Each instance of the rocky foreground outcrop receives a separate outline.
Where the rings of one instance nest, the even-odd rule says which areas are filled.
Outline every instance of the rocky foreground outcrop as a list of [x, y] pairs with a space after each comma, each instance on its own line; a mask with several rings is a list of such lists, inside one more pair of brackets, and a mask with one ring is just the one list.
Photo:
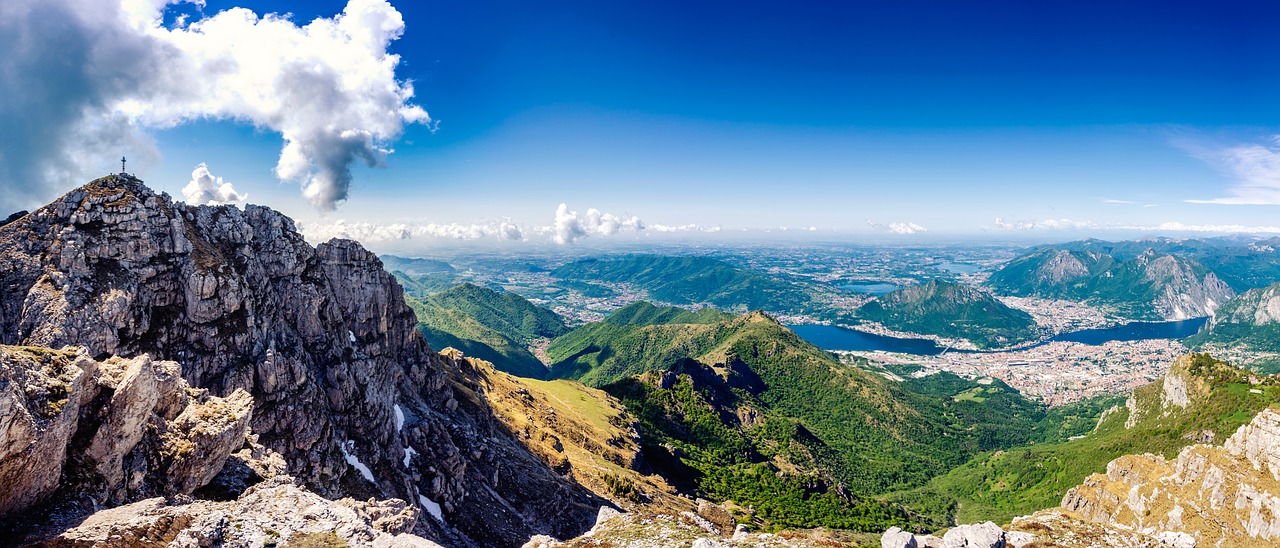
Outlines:
[[[1102, 546], [1135, 547], [1259, 547], [1280, 545], [1280, 410], [1265, 409], [1219, 446], [1200, 444], [1187, 446], [1171, 461], [1157, 455], [1126, 455], [1109, 463], [1105, 474], [1094, 474], [1064, 496], [1061, 507], [1014, 519], [1007, 528], [1008, 546], [1036, 545], [1071, 547]], [[884, 548], [913, 546], [899, 531], [888, 531], [883, 538]]]
[[[503, 427], [458, 361], [435, 354], [415, 329], [416, 321], [398, 285], [375, 256], [353, 241], [333, 240], [313, 248], [302, 239], [289, 218], [265, 207], [190, 206], [174, 202], [125, 174], [93, 181], [50, 204], [0, 227], [0, 344], [44, 349], [83, 348], [74, 368], [44, 372], [45, 396], [20, 392], [25, 385], [11, 381], [0, 395], [0, 410], [27, 409], [0, 416], [0, 473], [23, 488], [3, 489], [0, 516], [12, 524], [31, 523], [13, 516], [38, 512], [57, 488], [82, 499], [81, 510], [87, 511], [217, 485], [223, 499], [235, 499], [253, 482], [226, 478], [244, 468], [219, 463], [223, 438], [195, 436], [201, 414], [183, 409], [215, 403], [247, 423], [249, 436], [282, 460], [285, 472], [306, 489], [326, 498], [401, 499], [422, 511], [414, 531], [447, 545], [515, 546], [537, 533], [568, 537], [587, 529], [602, 500], [546, 466]], [[155, 375], [117, 376], [109, 370], [144, 359]], [[31, 374], [36, 365], [18, 360], [4, 363], [19, 376]], [[48, 455], [43, 470], [23, 472], [23, 463]], [[201, 392], [199, 396], [149, 396], [181, 392], [179, 385]], [[69, 440], [66, 458], [59, 462], [55, 446]], [[66, 404], [41, 407], [43, 401], [61, 401], [59, 391], [67, 391]], [[242, 432], [231, 450], [248, 448]]]
[[187, 495], [212, 481], [232, 452], [244, 445], [253, 405], [248, 393], [238, 389], [225, 398], [210, 396], [206, 391], [192, 388], [180, 377], [180, 367], [175, 362], [156, 362], [145, 356], [127, 360], [113, 357], [99, 363], [80, 351], [52, 351], [41, 347], [0, 347], [0, 448], [0, 514], [24, 509], [58, 491], [111, 504], [153, 496]]

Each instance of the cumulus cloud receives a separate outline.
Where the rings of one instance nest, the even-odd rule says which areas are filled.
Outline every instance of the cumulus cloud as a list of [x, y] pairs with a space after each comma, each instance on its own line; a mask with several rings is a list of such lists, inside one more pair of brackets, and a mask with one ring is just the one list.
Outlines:
[[588, 209], [585, 215], [569, 210], [567, 204], [563, 203], [557, 207], [551, 229], [552, 239], [555, 243], [564, 245], [573, 243], [582, 238], [595, 235], [609, 236], [622, 231], [643, 231], [646, 227], [639, 217], [631, 215], [624, 215], [620, 217], [609, 213], [603, 213], [594, 208]]
[[1190, 199], [1185, 201], [1192, 203], [1243, 205], [1271, 205], [1280, 204], [1280, 135], [1270, 137], [1269, 142], [1238, 145], [1215, 149], [1208, 149], [1201, 147], [1185, 147], [1195, 156], [1223, 172], [1234, 180], [1233, 184], [1229, 189], [1229, 196], [1210, 199]]
[[1003, 230], [1058, 230], [1071, 229], [1078, 230], [1083, 229], [1098, 228], [1098, 224], [1088, 221], [1079, 221], [1067, 219], [1026, 220], [1010, 221], [997, 217], [995, 220], [995, 228]]
[[200, 163], [192, 173], [192, 179], [182, 190], [185, 202], [195, 205], [213, 205], [242, 203], [248, 198], [247, 194], [242, 194], [237, 191], [232, 184], [212, 175], [205, 163]]
[[519, 241], [525, 238], [523, 228], [507, 220], [467, 224], [451, 223], [447, 224], [427, 223], [395, 223], [383, 224], [360, 221], [350, 222], [341, 219], [335, 221], [302, 224], [301, 231], [307, 239], [316, 242], [326, 241], [333, 238], [341, 238], [370, 243], [427, 238], [467, 240], [494, 239], [504, 241]]
[[0, 204], [9, 206], [44, 198], [51, 189], [76, 184], [107, 169], [122, 152], [144, 170], [159, 157], [146, 129], [167, 128], [200, 119], [233, 120], [281, 134], [284, 145], [274, 172], [282, 179], [300, 184], [304, 194], [318, 209], [332, 209], [348, 196], [354, 162], [380, 166], [407, 124], [430, 122], [427, 112], [412, 103], [413, 85], [395, 78], [399, 58], [387, 49], [405, 30], [400, 13], [384, 0], [350, 0], [341, 14], [299, 25], [284, 15], [260, 15], [239, 7], [164, 28], [162, 15], [167, 6], [182, 0], [5, 0], [0, 7], [0, 95]]
[[902, 234], [906, 235], [927, 232], [927, 228], [913, 222], [898, 222], [882, 223], [869, 220], [866, 222], [871, 228], [896, 234]]

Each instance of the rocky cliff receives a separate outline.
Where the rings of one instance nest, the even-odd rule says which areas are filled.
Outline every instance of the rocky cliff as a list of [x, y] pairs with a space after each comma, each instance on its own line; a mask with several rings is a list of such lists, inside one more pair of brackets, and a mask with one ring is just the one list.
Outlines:
[[[1005, 538], [1009, 546], [1056, 546], [1069, 547], [1110, 546], [1143, 547], [1224, 547], [1274, 546], [1280, 542], [1280, 410], [1266, 409], [1240, 428], [1220, 446], [1201, 444], [1186, 446], [1172, 461], [1153, 454], [1125, 455], [1108, 464], [1106, 474], [1095, 474], [1067, 492], [1060, 506], [1013, 519]], [[888, 531], [883, 538], [884, 546], [908, 546], [911, 540], [898, 531]]]
[[[86, 493], [85, 509], [131, 502], [159, 494], [184, 493], [210, 482], [223, 467], [212, 457], [190, 466], [200, 473], [178, 486], [156, 483], [165, 466], [188, 466], [166, 456], [165, 432], [190, 430], [181, 404], [226, 406], [265, 450], [280, 455], [286, 469], [303, 487], [325, 497], [402, 498], [432, 517], [418, 520], [415, 531], [450, 545], [513, 545], [541, 532], [567, 538], [589, 527], [600, 500], [544, 465], [497, 422], [466, 371], [427, 348], [400, 288], [374, 255], [352, 241], [334, 240], [313, 248], [304, 241], [289, 218], [265, 207], [191, 206], [173, 202], [128, 175], [112, 175], [92, 182], [0, 228], [0, 343], [48, 349], [74, 346], [84, 349], [73, 365], [39, 374], [68, 386], [43, 398], [14, 392], [32, 383], [10, 381], [0, 405], [27, 408], [27, 421], [4, 419], [0, 436], [17, 441], [0, 459], [0, 470], [20, 470], [20, 459], [50, 451], [40, 440], [89, 438], [85, 452], [105, 487]], [[33, 512], [52, 489], [79, 486], [77, 457], [71, 454], [57, 471], [58, 478], [38, 477], [0, 502], [0, 513]], [[142, 359], [155, 371], [154, 380], [117, 380], [107, 369]], [[29, 376], [36, 366], [5, 352], [5, 369]], [[203, 395], [143, 397], [152, 391], [177, 390], [179, 380]], [[60, 390], [72, 395], [53, 415], [47, 401]], [[120, 434], [96, 439], [88, 424], [100, 424]], [[25, 429], [45, 433], [43, 437], [24, 434]]]
[[1272, 366], [1264, 370], [1271, 371], [1275, 369], [1275, 353], [1280, 352], [1280, 284], [1274, 284], [1266, 287], [1251, 289], [1223, 303], [1200, 333], [1187, 340], [1188, 344], [1196, 347], [1240, 349], [1257, 354], [1264, 359], [1255, 365], [1265, 366], [1267, 361], [1272, 362]]

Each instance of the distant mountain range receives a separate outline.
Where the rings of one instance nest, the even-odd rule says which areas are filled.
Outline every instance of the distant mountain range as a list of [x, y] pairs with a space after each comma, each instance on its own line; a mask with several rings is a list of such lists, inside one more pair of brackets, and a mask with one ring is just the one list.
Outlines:
[[590, 259], [569, 263], [553, 270], [551, 277], [574, 282], [600, 282], [629, 284], [640, 290], [646, 291], [651, 299], [679, 305], [706, 303], [728, 310], [747, 311], [761, 309], [774, 312], [795, 312], [804, 309], [811, 300], [807, 291], [798, 285], [748, 269], [740, 268], [718, 259], [702, 257], [675, 257], [651, 255], [635, 255], [617, 259]]
[[869, 302], [856, 310], [856, 317], [881, 324], [894, 330], [935, 335], [943, 337], [969, 340], [980, 348], [1007, 346], [1037, 338], [1035, 320], [1027, 313], [1007, 306], [983, 290], [971, 286], [946, 281], [932, 280], [923, 284], [901, 288]]
[[1033, 296], [1083, 302], [1106, 309], [1122, 317], [1137, 320], [1178, 320], [1211, 315], [1218, 306], [1236, 294], [1232, 289], [1207, 267], [1186, 257], [1147, 250], [1135, 256], [1123, 260], [1094, 249], [1070, 249], [1075, 248], [1101, 247], [1087, 242], [1060, 248], [1041, 248], [1012, 260], [990, 276], [986, 282], [998, 293], [1019, 296]]
[[1096, 239], [1089, 239], [1037, 247], [1036, 250], [1049, 249], [1094, 252], [1112, 256], [1117, 261], [1128, 261], [1150, 251], [1188, 258], [1208, 268], [1237, 293], [1280, 282], [1280, 237], [1261, 238], [1246, 236], [1225, 236], [1214, 238], [1194, 239], [1158, 237], [1114, 242]]

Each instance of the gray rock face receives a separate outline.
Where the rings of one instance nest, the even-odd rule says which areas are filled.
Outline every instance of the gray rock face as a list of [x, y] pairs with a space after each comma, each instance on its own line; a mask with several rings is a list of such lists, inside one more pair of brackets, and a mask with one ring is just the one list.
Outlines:
[[152, 498], [97, 513], [78, 525], [38, 545], [46, 548], [83, 547], [108, 548], [130, 548], [142, 545], [179, 547], [222, 546], [230, 548], [311, 542], [315, 546], [330, 546], [341, 540], [350, 546], [414, 548], [439, 548], [438, 544], [410, 533], [419, 516], [415, 507], [400, 500], [361, 502], [350, 499], [330, 501], [295, 486], [284, 476], [256, 486], [234, 501], [223, 502], [195, 501], [168, 503], [162, 498]]
[[[112, 402], [105, 423], [121, 437], [103, 435], [90, 441], [90, 451], [112, 454], [136, 438], [142, 409], [150, 407], [170, 421], [185, 422], [179, 410], [149, 396], [179, 378], [218, 397], [230, 398], [240, 390], [252, 397], [251, 430], [265, 447], [282, 455], [289, 473], [319, 495], [397, 498], [438, 510], [441, 519], [421, 519], [420, 532], [448, 544], [517, 545], [538, 532], [569, 538], [587, 529], [600, 502], [579, 486], [559, 477], [498, 426], [483, 399], [477, 397], [467, 361], [442, 357], [428, 348], [398, 285], [375, 256], [354, 242], [337, 239], [313, 248], [302, 239], [289, 218], [265, 207], [187, 206], [156, 194], [135, 178], [115, 175], [99, 179], [0, 229], [0, 343], [57, 348], [70, 344], [86, 348], [90, 356], [148, 356], [181, 364], [169, 377], [121, 379], [119, 402]], [[137, 500], [130, 460], [103, 463], [102, 474], [122, 473], [129, 480], [105, 502]], [[57, 416], [40, 428], [64, 429], [74, 419]], [[10, 508], [28, 507], [37, 497], [10, 502]]]
[[942, 538], [944, 548], [1005, 548], [1005, 533], [999, 526], [992, 522], [986, 522], [981, 524], [961, 525], [953, 528], [945, 533]]
[[244, 445], [253, 402], [247, 393], [239, 389], [223, 399], [192, 388], [178, 376], [179, 366], [172, 362], [155, 362], [145, 356], [129, 360], [113, 358], [98, 363], [85, 355], [37, 348], [0, 347], [0, 378], [7, 382], [0, 399], [6, 419], [0, 426], [0, 440], [4, 448], [0, 460], [0, 476], [9, 482], [0, 494], [0, 512], [22, 510], [60, 490], [91, 498], [97, 503], [115, 504], [144, 497], [186, 495], [212, 481], [232, 452]]
[[1185, 260], [1168, 254], [1150, 259], [1145, 266], [1144, 277], [1147, 281], [1155, 283], [1162, 289], [1153, 302], [1156, 313], [1165, 319], [1178, 320], [1212, 315], [1220, 305], [1235, 296], [1235, 292], [1213, 273], [1208, 272], [1201, 275]]

